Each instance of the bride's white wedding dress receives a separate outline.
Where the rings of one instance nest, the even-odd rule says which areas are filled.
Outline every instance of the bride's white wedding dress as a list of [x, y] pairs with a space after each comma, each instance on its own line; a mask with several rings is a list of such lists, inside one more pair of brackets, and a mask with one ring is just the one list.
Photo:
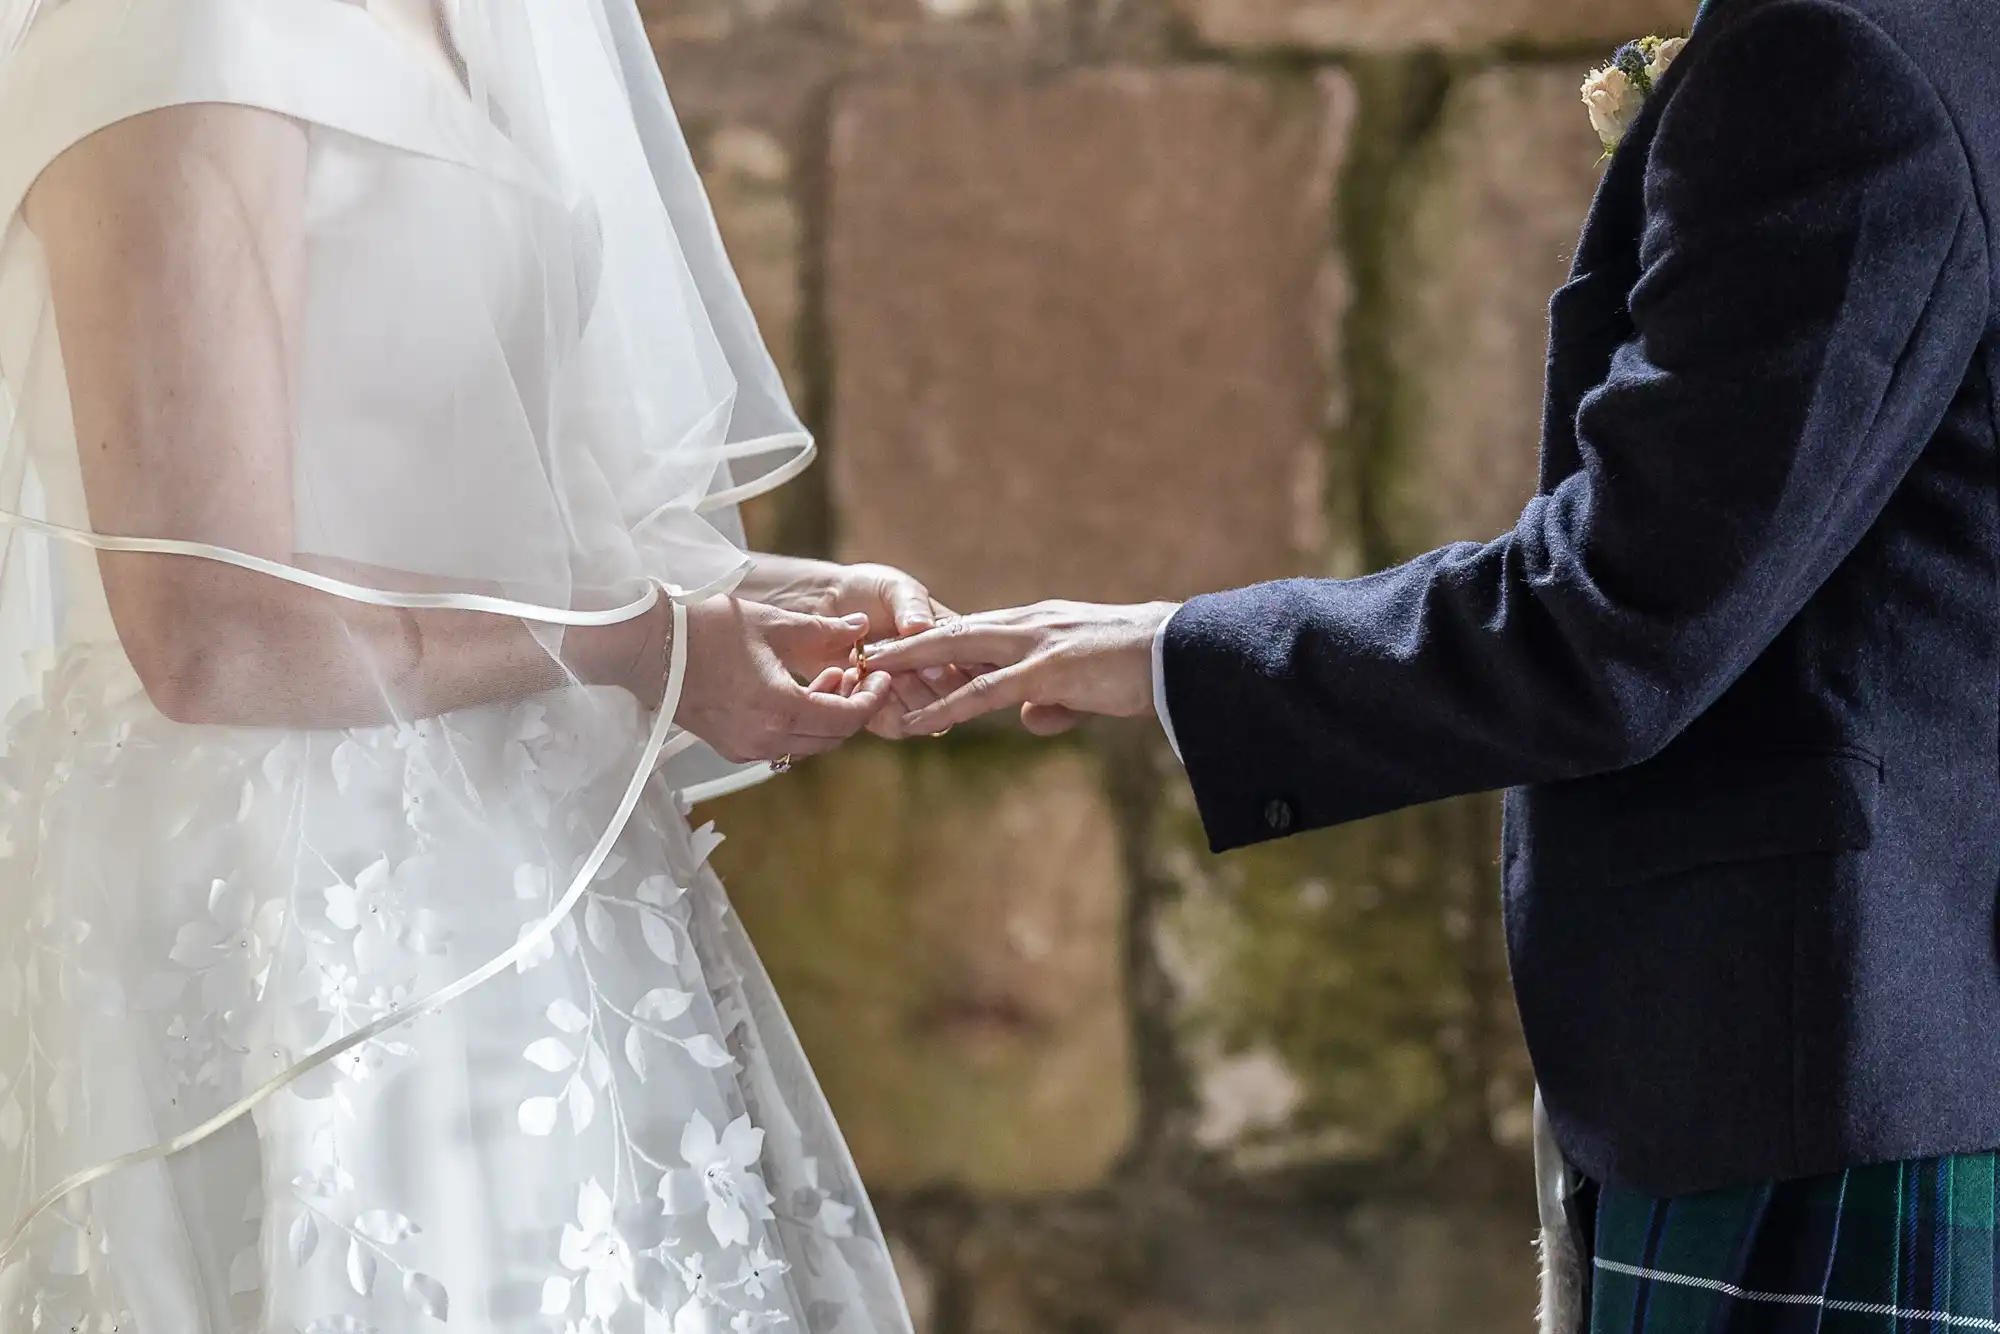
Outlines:
[[474, 607], [517, 617], [553, 649], [565, 626], [629, 615], [661, 586], [682, 600], [728, 585], [743, 567], [730, 502], [794, 472], [808, 452], [724, 260], [629, 0], [469, 0], [446, 7], [438, 62], [347, 0], [69, 0], [41, 5], [0, 65], [0, 504], [10, 537], [0, 587], [0, 646], [13, 670], [0, 771], [0, 1247], [0, 1329], [78, 1334], [502, 1334], [906, 1334], [908, 1322], [869, 1202], [781, 1008], [706, 859], [717, 836], [690, 828], [688, 800], [752, 777], [668, 734], [624, 692], [578, 686], [438, 717], [415, 717], [383, 674], [384, 725], [353, 729], [181, 726], [157, 712], [119, 646], [93, 549], [119, 543], [90, 524], [41, 244], [19, 216], [22, 197], [45, 165], [92, 130], [165, 105], [227, 101], [292, 117], [309, 135], [293, 406], [296, 555], [287, 561], [153, 535], [148, 560], [229, 559], [352, 601]]

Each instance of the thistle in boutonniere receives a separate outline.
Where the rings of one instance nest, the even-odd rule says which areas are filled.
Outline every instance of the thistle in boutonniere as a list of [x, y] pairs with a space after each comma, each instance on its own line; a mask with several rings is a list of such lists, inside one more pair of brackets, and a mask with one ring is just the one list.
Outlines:
[[1621, 47], [1610, 63], [1592, 72], [1582, 87], [1582, 98], [1592, 125], [1604, 145], [1607, 157], [1616, 147], [1656, 84], [1687, 44], [1684, 38], [1645, 37]]

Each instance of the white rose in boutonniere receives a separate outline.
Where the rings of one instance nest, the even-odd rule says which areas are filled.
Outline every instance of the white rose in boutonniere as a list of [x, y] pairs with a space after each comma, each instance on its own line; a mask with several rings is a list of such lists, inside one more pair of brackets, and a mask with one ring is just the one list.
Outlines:
[[1582, 95], [1592, 126], [1608, 150], [1620, 141], [1640, 103], [1640, 99], [1629, 76], [1616, 66], [1607, 66], [1592, 73], [1583, 86]]
[[1582, 87], [1582, 99], [1593, 127], [1608, 153], [1615, 149], [1651, 91], [1686, 46], [1685, 38], [1646, 37], [1622, 47], [1609, 64], [1592, 72]]

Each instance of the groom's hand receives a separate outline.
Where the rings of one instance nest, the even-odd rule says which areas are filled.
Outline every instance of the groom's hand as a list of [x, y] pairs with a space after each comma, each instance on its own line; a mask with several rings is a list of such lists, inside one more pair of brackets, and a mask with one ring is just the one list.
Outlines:
[[1160, 628], [1177, 608], [1171, 603], [1119, 606], [1047, 601], [1035, 606], [944, 618], [936, 629], [869, 649], [869, 667], [901, 677], [914, 673], [930, 681], [938, 672], [961, 671], [970, 678], [944, 691], [941, 700], [910, 712], [900, 722], [909, 733], [935, 733], [998, 709], [1020, 706], [1025, 727], [1046, 736], [1074, 727], [1080, 715], [1141, 716], [1153, 708], [1152, 647]]

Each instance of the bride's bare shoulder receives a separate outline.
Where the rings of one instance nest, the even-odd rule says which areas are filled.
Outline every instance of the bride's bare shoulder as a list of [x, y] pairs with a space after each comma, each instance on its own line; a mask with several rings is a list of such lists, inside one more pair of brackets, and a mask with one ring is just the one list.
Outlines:
[[24, 202], [23, 217], [45, 244], [97, 249], [168, 228], [186, 226], [211, 213], [242, 210], [261, 218], [297, 195], [306, 160], [307, 135], [291, 118], [255, 108], [213, 103], [160, 107], [117, 121], [67, 147], [37, 176]]

